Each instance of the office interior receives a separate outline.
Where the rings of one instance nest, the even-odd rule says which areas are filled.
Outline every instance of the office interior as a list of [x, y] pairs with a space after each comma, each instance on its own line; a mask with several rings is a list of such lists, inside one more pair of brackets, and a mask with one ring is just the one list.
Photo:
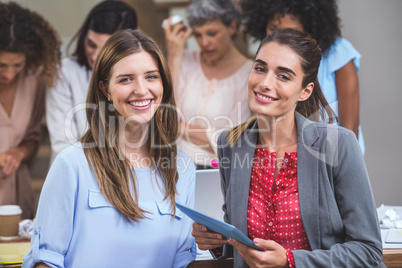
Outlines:
[[[338, 0], [342, 29], [342, 35], [353, 43], [356, 48], [362, 55], [359, 78], [360, 86], [360, 121], [364, 134], [366, 145], [365, 159], [377, 207], [383, 204], [397, 206], [402, 206], [402, 181], [399, 169], [401, 167], [399, 155], [402, 150], [402, 142], [400, 138], [402, 130], [402, 121], [399, 117], [402, 113], [402, 106], [398, 100], [402, 100], [401, 71], [402, 54], [400, 47], [402, 40], [402, 32], [399, 27], [402, 23], [402, 18], [399, 14], [402, 10], [402, 0], [396, 0]], [[14, 1], [41, 14], [52, 24], [59, 33], [63, 43], [63, 55], [65, 55], [65, 46], [76, 32], [90, 9], [101, 0], [16, 0]], [[133, 6], [139, 15], [139, 28], [153, 38], [164, 49], [165, 44], [163, 31], [161, 27], [162, 20], [170, 15], [183, 13], [190, 0], [123, 0]], [[33, 176], [33, 186], [39, 195], [49, 164], [50, 147], [44, 121], [44, 134], [39, 156], [31, 165], [31, 172]], [[253, 54], [254, 45], [239, 40], [238, 44], [243, 52]], [[195, 46], [190, 41], [189, 46]]]

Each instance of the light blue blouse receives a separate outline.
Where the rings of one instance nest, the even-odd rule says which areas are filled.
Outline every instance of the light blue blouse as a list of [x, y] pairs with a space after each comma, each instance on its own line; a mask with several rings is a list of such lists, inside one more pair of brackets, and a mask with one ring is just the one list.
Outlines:
[[[151, 213], [145, 215], [150, 219], [144, 219], [137, 222], [128, 221], [112, 206], [108, 202], [100, 191], [98, 183], [91, 170], [80, 143], [69, 147], [57, 156], [49, 172], [42, 190], [36, 218], [34, 222], [34, 233], [32, 237], [30, 252], [25, 256], [22, 267], [32, 267], [38, 262], [43, 262], [52, 267], [170, 267], [184, 267], [194, 260], [196, 255], [196, 247], [194, 239], [191, 235], [192, 221], [178, 209], [174, 219], [170, 210], [170, 202], [164, 200], [163, 190], [164, 186], [163, 180], [152, 168], [134, 169], [137, 180], [138, 198], [140, 207]], [[183, 153], [179, 151], [177, 159], [179, 179], [177, 183], [177, 202], [190, 207], [194, 207], [195, 173], [195, 167], [191, 160]]]
[[[352, 60], [356, 67], [357, 72], [359, 72], [361, 55], [353, 46], [349, 41], [343, 38], [338, 38], [330, 48], [323, 56], [321, 60], [320, 65], [318, 72], [318, 78], [321, 88], [326, 99], [333, 110], [338, 116], [338, 101], [337, 96], [335, 76], [335, 72], [340, 69]], [[359, 144], [363, 154], [365, 153], [365, 147], [363, 134], [359, 125]]]

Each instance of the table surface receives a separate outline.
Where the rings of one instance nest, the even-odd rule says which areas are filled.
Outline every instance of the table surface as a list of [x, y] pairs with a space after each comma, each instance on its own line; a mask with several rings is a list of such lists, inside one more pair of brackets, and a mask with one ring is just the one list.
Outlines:
[[[383, 261], [385, 265], [389, 268], [402, 268], [402, 249], [383, 249]], [[188, 268], [232, 268], [233, 266], [233, 259], [229, 259], [225, 260], [205, 260], [195, 261], [189, 264]], [[6, 243], [25, 242], [29, 242], [29, 240], [20, 238], [22, 239], [10, 240], [11, 241], [4, 240], [0, 240], [0, 243]], [[21, 267], [21, 264], [15, 264], [11, 265], [4, 265], [3, 267], [17, 268]]]
[[385, 265], [389, 268], [401, 268], [402, 266], [402, 249], [384, 249], [383, 252], [383, 261]]
[[[402, 268], [402, 249], [384, 249], [383, 252], [383, 261], [385, 265], [389, 268]], [[209, 260], [195, 261], [191, 263], [188, 267], [189, 268], [232, 268], [233, 266], [233, 259], [228, 259], [226, 260]]]

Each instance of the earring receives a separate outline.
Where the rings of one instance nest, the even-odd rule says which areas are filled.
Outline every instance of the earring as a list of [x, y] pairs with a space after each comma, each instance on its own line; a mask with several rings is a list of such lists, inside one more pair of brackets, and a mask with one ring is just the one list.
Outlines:
[[108, 97], [108, 101], [111, 102], [111, 99], [109, 98]]

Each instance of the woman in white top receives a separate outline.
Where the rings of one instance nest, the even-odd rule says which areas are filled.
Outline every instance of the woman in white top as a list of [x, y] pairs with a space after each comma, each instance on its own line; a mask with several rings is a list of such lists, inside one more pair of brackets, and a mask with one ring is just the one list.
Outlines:
[[[249, 118], [251, 114], [247, 104], [246, 80], [253, 62], [239, 52], [232, 41], [239, 27], [239, 13], [232, 1], [208, 0], [196, 0], [188, 7], [186, 15], [191, 28], [187, 30], [183, 23], [172, 25], [170, 18], [164, 27], [167, 42], [168, 58], [168, 64], [174, 78], [177, 104], [181, 118], [180, 128], [182, 137], [178, 144], [180, 149], [187, 153], [197, 165], [198, 168], [211, 166], [211, 160], [216, 158], [216, 140], [220, 132], [236, 125]], [[185, 41], [192, 34], [194, 35], [199, 47], [198, 51], [185, 51]]]
[[85, 21], [70, 43], [77, 38], [77, 45], [75, 50], [71, 57], [63, 59], [60, 75], [60, 79], [54, 88], [47, 92], [46, 103], [47, 113], [46, 117], [50, 138], [52, 150], [51, 163], [57, 154], [80, 138], [83, 135], [87, 128], [85, 109], [85, 105], [92, 69], [97, 56], [101, 47], [112, 34], [118, 30], [123, 29], [137, 29], [137, 17], [135, 12], [130, 6], [123, 2], [119, 1], [103, 1], [94, 7], [89, 13]]

